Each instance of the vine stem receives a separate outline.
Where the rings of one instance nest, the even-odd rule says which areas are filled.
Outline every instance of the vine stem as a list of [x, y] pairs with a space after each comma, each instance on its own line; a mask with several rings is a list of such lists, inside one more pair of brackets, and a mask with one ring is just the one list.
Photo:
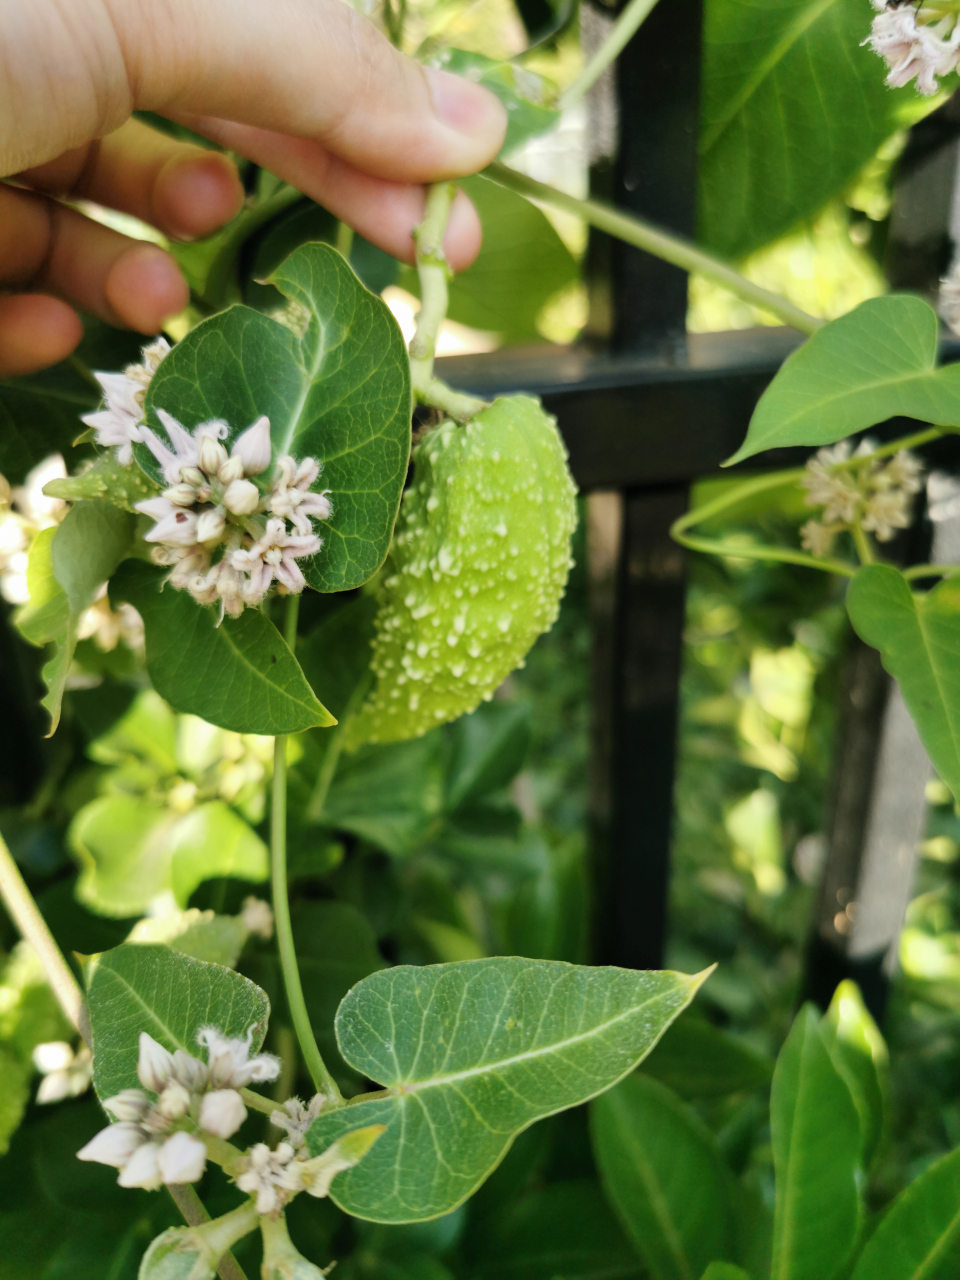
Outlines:
[[412, 391], [417, 402], [439, 409], [457, 421], [466, 422], [486, 407], [486, 402], [453, 390], [433, 375], [437, 338], [448, 308], [448, 283], [450, 272], [443, 250], [443, 240], [457, 188], [453, 182], [439, 182], [428, 188], [423, 219], [413, 234], [416, 247], [416, 261], [420, 283], [421, 304], [409, 350]]
[[820, 559], [801, 551], [771, 546], [745, 544], [728, 540], [687, 534], [687, 530], [757, 494], [789, 484], [798, 482], [805, 472], [805, 468], [793, 468], [748, 480], [709, 502], [684, 514], [671, 527], [670, 536], [681, 545], [693, 550], [734, 557], [795, 564], [851, 578], [855, 576], [856, 568], [843, 561], [828, 558]]
[[[286, 753], [287, 735], [275, 737], [271, 816], [271, 871], [273, 906], [280, 964], [292, 1020], [304, 1062], [318, 1092], [323, 1093], [332, 1107], [342, 1105], [344, 1100], [335, 1080], [324, 1063], [310, 1023], [297, 962], [290, 912], [286, 860], [286, 793], [287, 771]], [[291, 651], [295, 651], [299, 596], [291, 594], [286, 601], [285, 638]]]
[[656, 5], [657, 0], [631, 0], [617, 18], [604, 41], [589, 60], [574, 81], [561, 96], [558, 106], [563, 110], [578, 104], [586, 95], [610, 64], [616, 59]]
[[32, 946], [39, 958], [46, 977], [63, 1011], [87, 1045], [91, 1047], [91, 1034], [88, 1014], [82, 990], [46, 923], [5, 842], [0, 835], [0, 896], [23, 938]]
[[825, 321], [810, 315], [784, 298], [757, 285], [728, 265], [685, 240], [640, 219], [626, 214], [600, 201], [578, 199], [509, 168], [500, 162], [494, 162], [483, 171], [486, 177], [531, 199], [550, 204], [611, 235], [689, 272], [696, 272], [750, 303], [776, 316], [786, 324], [809, 335], [823, 326]]

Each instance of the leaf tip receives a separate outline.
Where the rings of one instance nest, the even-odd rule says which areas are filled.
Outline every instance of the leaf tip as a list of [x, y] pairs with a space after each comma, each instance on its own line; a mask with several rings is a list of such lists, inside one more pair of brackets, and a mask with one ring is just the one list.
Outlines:
[[694, 975], [687, 975], [687, 981], [690, 987], [691, 999], [700, 988], [712, 975], [718, 967], [718, 962], [715, 962], [708, 967]]

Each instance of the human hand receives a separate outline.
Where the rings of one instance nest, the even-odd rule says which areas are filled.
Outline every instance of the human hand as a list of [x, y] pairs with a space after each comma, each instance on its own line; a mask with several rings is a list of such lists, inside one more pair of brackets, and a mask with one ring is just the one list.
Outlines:
[[[0, 184], [0, 290], [0, 365], [0, 378], [22, 374], [62, 360], [83, 336], [74, 305], [113, 324], [152, 334], [188, 303], [188, 288], [172, 258], [156, 245], [130, 239], [62, 204], [56, 197], [85, 198], [141, 218], [175, 240], [208, 235], [240, 210], [244, 194], [235, 168], [227, 156], [170, 139], [129, 118], [137, 108], [162, 114], [273, 171], [394, 256], [412, 260], [411, 232], [423, 213], [423, 183], [475, 172], [492, 158], [502, 143], [506, 122], [503, 107], [488, 91], [443, 71], [424, 68], [397, 52], [368, 21], [338, 0], [73, 0], [0, 0], [0, 176], [15, 176], [19, 187]], [[470, 202], [460, 195], [451, 217], [444, 248], [455, 270], [470, 265], [480, 246], [480, 226]]]

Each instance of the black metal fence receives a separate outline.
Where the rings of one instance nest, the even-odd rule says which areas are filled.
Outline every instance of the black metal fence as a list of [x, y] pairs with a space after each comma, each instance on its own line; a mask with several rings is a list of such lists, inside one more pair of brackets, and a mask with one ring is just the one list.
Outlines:
[[[685, 596], [685, 555], [669, 537], [670, 524], [687, 508], [691, 483], [714, 472], [740, 443], [760, 393], [802, 336], [783, 327], [694, 335], [686, 334], [687, 278], [682, 271], [629, 246], [593, 234], [588, 255], [591, 285], [609, 306], [609, 330], [569, 349], [530, 348], [442, 360], [442, 378], [477, 393], [525, 390], [537, 393], [558, 417], [578, 484], [591, 500], [593, 666], [592, 814], [599, 908], [595, 932], [595, 960], [638, 968], [662, 965], [666, 935]], [[845, 668], [833, 789], [827, 812], [827, 861], [811, 931], [803, 994], [825, 1005], [841, 977], [856, 977], [875, 1015], [883, 1011], [923, 817], [923, 788], [930, 766], [876, 656], [851, 637]], [[702, 0], [675, 0], [657, 7], [617, 63], [619, 151], [611, 169], [593, 176], [596, 193], [653, 222], [693, 239], [695, 231]], [[953, 100], [915, 128], [901, 160], [886, 248], [887, 273], [894, 286], [932, 292], [950, 262], [960, 130], [960, 106]], [[807, 452], [781, 450], [751, 460], [750, 469], [795, 465]], [[952, 441], [933, 450], [938, 463], [957, 464], [957, 451]], [[916, 537], [930, 541], [930, 525], [922, 520]], [[956, 344], [946, 344], [945, 358], [957, 358]], [[895, 795], [890, 792], [890, 768], [897, 774]], [[906, 425], [890, 423], [880, 436]]]

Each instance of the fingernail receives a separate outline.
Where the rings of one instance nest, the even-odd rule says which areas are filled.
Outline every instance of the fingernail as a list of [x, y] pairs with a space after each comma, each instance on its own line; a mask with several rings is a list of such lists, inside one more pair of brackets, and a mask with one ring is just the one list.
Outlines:
[[424, 68], [431, 93], [435, 116], [448, 128], [470, 136], [503, 134], [506, 127], [506, 112], [499, 100], [489, 91], [461, 77], [437, 68]]

